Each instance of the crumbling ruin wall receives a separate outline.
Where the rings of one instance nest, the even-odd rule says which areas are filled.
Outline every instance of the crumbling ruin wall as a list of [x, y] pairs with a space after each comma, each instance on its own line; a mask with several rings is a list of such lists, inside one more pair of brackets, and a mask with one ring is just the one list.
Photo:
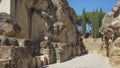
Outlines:
[[107, 51], [107, 54], [109, 57], [110, 62], [112, 66], [116, 68], [120, 68], [120, 59], [119, 61], [120, 57], [120, 54], [119, 56], [120, 52], [120, 46], [119, 48], [120, 44], [120, 39], [119, 41], [120, 37], [120, 0], [118, 0], [114, 7], [113, 8], [111, 12], [107, 13], [103, 19], [103, 21], [101, 22], [103, 22], [101, 27], [99, 31], [103, 34], [103, 41], [105, 42]]
[[11, 17], [10, 16], [10, 15], [4, 12], [1, 12], [0, 15], [0, 35], [2, 35], [10, 37], [20, 37], [20, 33], [21, 29], [20, 28], [13, 18]]
[[11, 0], [11, 15], [16, 21], [20, 26], [21, 28], [22, 37], [21, 38], [31, 39], [37, 41], [43, 41], [43, 39], [45, 36], [49, 36], [51, 37], [51, 41], [54, 42], [60, 42], [65, 43], [67, 42], [68, 44], [72, 43], [76, 45], [77, 36], [76, 33], [76, 28], [74, 22], [74, 21], [76, 17], [76, 15], [73, 9], [68, 5], [67, 0]]
[[79, 33], [76, 28], [74, 21], [76, 19], [76, 15], [73, 9], [68, 5], [67, 0], [11, 0], [11, 16], [5, 13], [0, 13], [0, 58], [0, 66], [3, 68], [39, 68], [42, 66], [54, 63], [59, 63], [67, 60], [74, 56], [79, 56], [85, 53], [86, 53], [86, 51]]
[[[80, 35], [77, 30], [74, 22], [76, 18], [76, 15], [73, 9], [68, 5], [67, 0], [20, 0], [22, 1], [16, 0], [11, 0], [11, 16], [16, 20], [17, 24], [19, 24], [21, 29], [21, 33], [20, 34], [22, 35], [21, 38], [31, 39], [32, 40], [36, 43], [38, 43], [38, 46], [39, 50], [37, 51], [38, 53], [37, 55], [42, 57], [42, 60], [45, 61], [46, 61], [47, 58], [48, 63], [45, 63], [42, 65], [57, 62], [57, 60], [53, 61], [51, 61], [53, 57], [55, 58], [59, 58], [58, 61], [60, 62], [64, 62], [62, 61], [68, 60], [68, 57], [79, 55], [83, 54], [81, 53], [86, 53], [84, 46], [82, 43], [81, 39], [79, 35]], [[66, 52], [69, 51], [68, 54], [70, 55], [63, 55], [68, 53]], [[48, 46], [46, 47], [41, 47], [43, 46]], [[46, 44], [49, 43], [51, 44]], [[45, 40], [46, 39], [48, 40]], [[66, 45], [63, 45], [64, 44]], [[57, 47], [54, 47], [55, 46]]]
[[81, 45], [75, 46], [69, 45], [65, 43], [57, 43], [46, 40], [40, 43], [40, 45], [38, 49], [40, 49], [40, 50], [37, 55], [35, 54], [36, 52], [34, 48], [35, 46], [31, 40], [20, 39], [3, 36], [0, 36], [0, 63], [1, 67], [0, 68], [39, 68], [45, 65], [56, 63], [60, 63], [68, 60], [75, 56], [79, 56], [86, 52], [83, 48], [83, 52], [82, 49]]
[[4, 36], [0, 36], [0, 68], [35, 68], [36, 64], [36, 61], [33, 56], [34, 51], [33, 48], [33, 42], [29, 40], [19, 39], [8, 37]]

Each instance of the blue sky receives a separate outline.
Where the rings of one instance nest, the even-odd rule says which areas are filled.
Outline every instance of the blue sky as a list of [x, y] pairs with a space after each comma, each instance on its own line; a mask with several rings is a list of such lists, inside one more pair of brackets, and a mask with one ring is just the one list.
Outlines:
[[118, 0], [68, 0], [70, 6], [76, 10], [74, 11], [78, 14], [81, 14], [84, 7], [86, 10], [87, 11], [92, 11], [94, 9], [102, 7], [104, 12], [110, 12], [112, 8], [117, 1]]

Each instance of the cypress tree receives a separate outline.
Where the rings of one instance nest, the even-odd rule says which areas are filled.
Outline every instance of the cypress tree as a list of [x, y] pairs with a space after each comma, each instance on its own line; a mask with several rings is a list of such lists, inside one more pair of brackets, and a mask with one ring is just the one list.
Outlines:
[[92, 29], [92, 37], [94, 37], [95, 33], [95, 10], [93, 10], [91, 17], [90, 21], [91, 19]]
[[82, 35], [85, 35], [86, 29], [86, 12], [84, 7], [82, 14]]
[[91, 12], [86, 12], [84, 7], [82, 14], [81, 16], [80, 14], [80, 19], [78, 15], [78, 17], [81, 21], [82, 25], [82, 35], [84, 36], [86, 32], [86, 24], [88, 21], [91, 22], [92, 27], [90, 28], [92, 28], [91, 33], [91, 34], [93, 38], [97, 38], [101, 36], [100, 32], [99, 34], [99, 29], [102, 24], [102, 20], [105, 14], [106, 13], [102, 11], [102, 9], [101, 7], [99, 12], [98, 9], [94, 10]]
[[[104, 16], [104, 14], [102, 10], [102, 8], [100, 8], [99, 17], [99, 28], [100, 28], [102, 24], [102, 20]], [[101, 36], [100, 32], [99, 35], [100, 36]]]
[[99, 19], [100, 17], [100, 27], [102, 24], [102, 20], [104, 16], [104, 12], [103, 14], [102, 8], [100, 8]]
[[99, 28], [99, 18], [100, 20], [99, 15], [98, 9], [96, 9], [95, 16], [95, 38], [99, 37], [99, 30], [98, 32]]

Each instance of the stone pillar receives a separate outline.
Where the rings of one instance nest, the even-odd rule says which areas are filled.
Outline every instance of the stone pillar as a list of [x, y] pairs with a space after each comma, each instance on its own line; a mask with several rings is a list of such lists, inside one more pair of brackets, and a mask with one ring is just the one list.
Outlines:
[[57, 63], [61, 63], [62, 61], [62, 59], [61, 54], [62, 54], [60, 50], [57, 48], [56, 49], [56, 61]]
[[68, 57], [69, 59], [72, 55], [71, 54], [71, 47], [69, 45], [68, 50]]
[[43, 55], [39, 57], [41, 57], [41, 65], [43, 66], [48, 64], [47, 58]]
[[[32, 57], [28, 59], [28, 65], [29, 67], [27, 68], [35, 68], [37, 66], [37, 62], [36, 57]], [[38, 59], [38, 61], [39, 61], [39, 60]]]
[[74, 56], [78, 55], [77, 54], [77, 47], [75, 45], [73, 49], [74, 53]]
[[56, 61], [57, 63], [61, 63], [62, 62], [61, 55], [62, 54], [58, 53], [56, 55]]
[[63, 58], [64, 56], [64, 61], [68, 60], [69, 50], [68, 52], [68, 47], [66, 45], [65, 47], [63, 55], [64, 54]]
[[79, 45], [78, 47], [78, 56], [82, 55], [81, 54], [81, 49]]
[[56, 63], [56, 57], [55, 50], [53, 49], [51, 49], [50, 57], [51, 61], [51, 63]]
[[36, 61], [36, 67], [39, 68], [42, 66], [41, 57], [39, 56], [37, 56], [35, 57]]
[[41, 51], [40, 52], [43, 56], [47, 58], [48, 64], [55, 63], [56, 62], [55, 59], [56, 61], [55, 56], [56, 58], [55, 54], [55, 50], [53, 46], [53, 43], [52, 45], [50, 41], [44, 41], [40, 43]]
[[47, 48], [43, 50], [45, 51], [43, 53], [46, 58], [47, 58], [48, 64], [51, 64], [56, 62], [55, 59], [55, 53], [53, 49]]
[[51, 62], [51, 55], [50, 57], [51, 53], [50, 55], [50, 50], [51, 49], [47, 48], [45, 49], [44, 50], [44, 55], [47, 59], [47, 63], [50, 64]]
[[70, 56], [74, 56], [74, 50], [73, 46], [70, 46]]
[[[32, 17], [32, 13], [30, 12], [32, 12], [30, 8], [31, 8], [33, 7], [28, 8], [27, 3], [29, 1], [25, 0], [11, 0], [11, 15], [15, 20], [20, 27], [21, 29], [21, 37], [19, 38], [31, 39], [31, 35], [30, 37], [31, 33], [30, 33], [32, 29], [31, 26], [32, 25], [31, 21]], [[30, 1], [31, 1], [32, 0], [30, 0]], [[32, 38], [32, 40], [33, 40], [33, 39]]]
[[11, 7], [10, 13], [13, 18], [17, 17], [15, 16], [16, 12], [15, 14], [16, 10], [16, 5], [15, 7], [16, 0], [11, 0], [11, 5], [10, 9]]

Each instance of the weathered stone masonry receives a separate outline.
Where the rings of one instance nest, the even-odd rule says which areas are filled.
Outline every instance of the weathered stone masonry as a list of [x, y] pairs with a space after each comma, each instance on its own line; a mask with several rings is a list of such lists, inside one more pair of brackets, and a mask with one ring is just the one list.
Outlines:
[[120, 0], [118, 0], [114, 7], [113, 8], [111, 12], [107, 13], [103, 19], [103, 21], [101, 22], [103, 22], [101, 27], [100, 30], [100, 31], [103, 35], [106, 46], [107, 51], [107, 55], [109, 58], [110, 62], [113, 67], [114, 68], [120, 68], [120, 59], [119, 61], [120, 57]]
[[39, 68], [42, 66], [54, 63], [59, 63], [67, 60], [75, 56], [79, 56], [85, 53], [86, 53], [86, 51], [82, 42], [82, 40], [80, 36], [79, 37], [79, 32], [78, 32], [74, 23], [75, 18], [76, 20], [76, 15], [73, 9], [68, 5], [67, 0], [11, 0], [11, 16], [5, 13], [0, 13], [0, 58], [0, 68]]

